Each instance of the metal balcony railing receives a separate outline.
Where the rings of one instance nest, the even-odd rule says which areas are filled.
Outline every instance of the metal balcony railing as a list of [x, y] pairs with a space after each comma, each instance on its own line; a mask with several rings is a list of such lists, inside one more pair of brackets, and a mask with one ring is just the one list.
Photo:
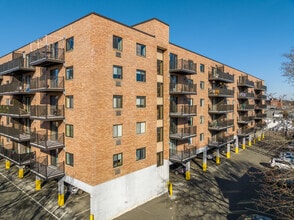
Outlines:
[[0, 66], [0, 75], [3, 75], [16, 72], [26, 72], [35, 71], [34, 67], [32, 67], [29, 63], [29, 59], [21, 57], [19, 57], [17, 58], [12, 60], [1, 65]]
[[197, 114], [197, 110], [196, 105], [191, 106], [189, 105], [182, 105], [172, 104], [170, 107], [170, 116], [177, 117], [183, 117], [196, 116]]
[[208, 106], [209, 112], [210, 113], [221, 113], [232, 112], [234, 109], [234, 105], [224, 104], [218, 104], [214, 105], [210, 105]]
[[267, 97], [268, 96], [261, 94], [257, 94], [259, 95], [255, 95], [255, 99], [266, 99]]
[[28, 84], [22, 83], [22, 82], [17, 80], [14, 78], [12, 82], [7, 84], [4, 84], [0, 85], [0, 95], [5, 95], [24, 94], [31, 94], [30, 87], [30, 85]]
[[254, 86], [254, 82], [247, 79], [249, 78], [245, 77], [241, 77], [243, 76], [239, 77], [239, 79], [237, 83], [238, 86], [251, 87], [253, 88]]
[[188, 126], [183, 128], [175, 127], [170, 129], [170, 138], [174, 139], [178, 139], [181, 140], [196, 136], [197, 128], [196, 126]]
[[267, 117], [267, 114], [265, 113], [258, 113], [260, 114], [255, 114], [255, 119], [262, 119]]
[[241, 116], [237, 118], [237, 122], [240, 123], [246, 123], [246, 124], [252, 121], [252, 119], [253, 121], [255, 117], [253, 116]]
[[234, 141], [234, 135], [227, 135], [229, 136], [224, 136], [220, 137], [214, 136], [210, 138], [208, 138], [208, 146], [213, 147], [219, 147], [223, 146], [228, 143], [230, 143]]
[[259, 104], [255, 106], [255, 109], [266, 109], [267, 107], [267, 105], [263, 104]]
[[215, 120], [211, 122], [208, 122], [208, 126], [209, 130], [215, 130], [217, 131], [225, 129], [234, 125], [234, 119], [225, 119], [223, 120]]
[[259, 122], [255, 124], [255, 128], [259, 130], [262, 129], [267, 126], [265, 122], [261, 121], [263, 122]]
[[186, 75], [196, 74], [196, 63], [190, 60], [179, 59], [174, 62], [170, 62], [170, 72], [175, 73], [180, 73]]
[[171, 161], [180, 162], [184, 162], [191, 159], [195, 158], [197, 155], [197, 149], [194, 145], [193, 147], [185, 145], [183, 150], [170, 149], [169, 152], [169, 158]]
[[30, 107], [30, 117], [34, 119], [45, 120], [55, 120], [60, 119], [60, 120], [64, 119], [64, 105], [57, 105], [59, 106], [51, 105], [33, 105], [31, 106]]
[[170, 83], [170, 94], [197, 94], [197, 88], [196, 84], [186, 84], [174, 83]]
[[32, 78], [31, 80], [31, 84], [30, 89], [33, 91], [64, 91], [64, 77], [49, 77], [43, 76], [45, 77], [40, 77]]
[[254, 98], [254, 93], [244, 92], [239, 92], [238, 94], [238, 98], [241, 99], [247, 99]]
[[0, 135], [2, 135], [4, 136], [20, 142], [23, 141], [29, 141], [30, 139], [30, 132], [23, 128], [18, 128], [8, 127], [1, 125], [0, 126]]
[[252, 133], [254, 132], [254, 128], [241, 128], [240, 130], [239, 128], [237, 132], [238, 136], [247, 136]]
[[17, 153], [14, 149], [10, 149], [3, 147], [5, 146], [0, 145], [0, 156], [1, 156], [9, 160], [17, 165], [22, 166], [20, 165], [25, 165], [30, 163], [30, 160], [34, 158], [35, 154], [34, 152], [24, 153]]
[[239, 105], [238, 104], [237, 110], [240, 111], [247, 111], [254, 110], [254, 107], [256, 106], [244, 103]]
[[63, 148], [64, 146], [64, 133], [55, 133], [52, 131], [44, 130], [46, 131], [33, 132], [31, 133], [31, 137], [30, 144], [41, 149], [48, 150], [60, 148]]
[[214, 69], [214, 70], [209, 72], [208, 80], [209, 78], [209, 80], [220, 81], [231, 83], [235, 82], [234, 81], [234, 75], [232, 75], [228, 73], [222, 72], [222, 71], [218, 69]]
[[256, 82], [254, 89], [257, 90], [266, 91], [267, 90], [267, 86], [263, 85], [261, 81], [260, 82]]
[[13, 117], [29, 117], [30, 113], [25, 109], [25, 105], [24, 107], [19, 105], [0, 105], [0, 115], [3, 115]]
[[50, 66], [64, 63], [64, 49], [62, 48], [55, 48], [51, 46], [45, 46], [41, 48], [34, 51], [30, 53], [30, 65], [35, 66], [42, 66], [42, 67], [46, 66]]
[[233, 97], [234, 95], [234, 90], [232, 90], [224, 88], [214, 88], [212, 89], [213, 88], [209, 89], [208, 93], [209, 97]]

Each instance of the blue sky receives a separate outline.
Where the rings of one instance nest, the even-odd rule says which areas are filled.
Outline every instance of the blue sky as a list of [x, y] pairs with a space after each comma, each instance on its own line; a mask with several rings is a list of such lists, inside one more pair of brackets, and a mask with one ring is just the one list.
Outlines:
[[95, 12], [128, 25], [132, 25], [154, 17], [170, 25], [170, 42], [201, 54], [256, 76], [265, 80], [269, 92], [278, 98], [285, 94], [287, 99], [294, 99], [294, 86], [290, 86], [281, 75], [281, 63], [286, 60], [282, 55], [294, 47], [294, 0], [24, 0], [0, 0], [0, 23], [1, 27], [0, 40], [0, 56], [2, 56], [71, 22], [91, 12]]

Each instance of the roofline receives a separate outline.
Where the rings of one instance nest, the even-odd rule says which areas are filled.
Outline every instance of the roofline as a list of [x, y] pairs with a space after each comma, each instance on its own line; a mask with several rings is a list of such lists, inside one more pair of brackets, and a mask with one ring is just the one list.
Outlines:
[[132, 25], [132, 27], [143, 24], [149, 22], [153, 20], [155, 20], [159, 22], [164, 24], [164, 25], [168, 26], [170, 25], [156, 18], [152, 18], [150, 19], [149, 19], [145, 21]]
[[172, 45], [173, 45], [182, 49], [186, 50], [195, 54], [203, 57], [216, 62], [231, 68], [245, 74], [249, 75], [262, 81], [266, 81], [262, 79], [251, 74], [245, 72], [241, 70], [226, 64], [216, 60], [208, 57], [206, 56], [191, 50], [185, 48], [170, 42], [168, 43]]

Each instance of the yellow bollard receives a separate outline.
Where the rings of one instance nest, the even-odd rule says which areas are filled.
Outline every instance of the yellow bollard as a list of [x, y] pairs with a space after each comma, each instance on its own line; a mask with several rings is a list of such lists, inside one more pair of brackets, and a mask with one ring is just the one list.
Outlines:
[[216, 164], [220, 164], [220, 157], [218, 156], [216, 156]]
[[252, 146], [251, 140], [249, 140], [248, 145], [249, 147]]
[[254, 145], [256, 143], [256, 139], [254, 137], [253, 142]]
[[36, 185], [35, 188], [37, 191], [41, 189], [41, 180], [40, 179], [36, 179], [35, 182]]
[[235, 147], [235, 153], [238, 154], [239, 152], [239, 148], [237, 147]]
[[191, 176], [190, 178], [190, 171], [186, 171], [186, 180], [190, 180]]
[[262, 133], [262, 139], [266, 138], [265, 137], [264, 133]]
[[203, 163], [203, 171], [206, 171], [207, 169], [207, 163]]
[[64, 194], [58, 194], [58, 205], [60, 206], [64, 206]]
[[5, 163], [5, 167], [7, 170], [11, 168], [10, 167], [11, 164], [9, 160], [6, 160]]
[[230, 158], [230, 151], [227, 151], [226, 156], [228, 158]]
[[258, 135], [258, 141], [262, 140], [261, 139], [260, 135], [259, 137]]
[[18, 176], [21, 180], [24, 176], [24, 168], [19, 168], [18, 172]]
[[246, 145], [244, 144], [242, 144], [242, 149], [245, 150], [246, 149]]
[[169, 194], [171, 197], [173, 193], [172, 188], [172, 183], [169, 182], [168, 185]]
[[90, 220], [94, 220], [94, 214], [90, 214]]

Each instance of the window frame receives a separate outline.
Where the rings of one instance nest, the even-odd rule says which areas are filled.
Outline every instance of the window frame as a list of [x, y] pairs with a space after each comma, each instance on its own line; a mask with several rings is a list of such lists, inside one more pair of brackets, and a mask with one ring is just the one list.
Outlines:
[[121, 95], [113, 95], [113, 109], [119, 109], [123, 108], [123, 96]]
[[164, 135], [163, 134], [164, 132], [163, 127], [157, 127], [157, 131], [156, 129], [157, 135], [157, 142], [162, 142], [163, 140]]
[[199, 67], [200, 71], [200, 72], [204, 73], [205, 71], [205, 65], [200, 63]]
[[200, 81], [200, 89], [203, 90], [205, 89], [205, 82], [204, 81]]
[[71, 37], [66, 39], [66, 52], [71, 51], [74, 49], [74, 37], [73, 36]]
[[146, 108], [146, 96], [136, 96], [136, 107], [139, 108]]
[[74, 164], [74, 154], [72, 153], [66, 152], [66, 156], [65, 154], [66, 160], [66, 165], [72, 166], [73, 168]]
[[[116, 153], [118, 154], [113, 154], [113, 168], [119, 167], [123, 165], [123, 153]], [[121, 162], [118, 162], [119, 161]]]
[[[65, 72], [65, 78], [66, 80], [70, 80], [74, 78], [74, 73], [73, 66], [69, 66], [71, 67], [66, 67]], [[68, 73], [68, 70], [71, 70], [71, 73]]]
[[73, 99], [74, 101], [73, 95], [69, 95], [65, 96], [66, 101], [65, 99], [65, 106], [67, 109], [71, 109], [74, 107], [74, 103]]
[[205, 123], [204, 119], [205, 120], [204, 116], [200, 116], [199, 122], [200, 124], [204, 124]]
[[66, 137], [70, 137], [73, 138], [74, 136], [74, 126], [71, 124], [66, 124], [65, 127], [65, 135]]
[[136, 134], [145, 134], [146, 132], [146, 121], [142, 121], [144, 122], [136, 122]]
[[163, 105], [157, 105], [157, 120], [162, 120], [163, 118]]
[[124, 50], [123, 49], [123, 38], [116, 35], [113, 35], [113, 49], [120, 51]]
[[113, 138], [118, 138], [122, 137], [123, 133], [123, 128], [122, 124], [117, 124], [113, 125]]
[[204, 107], [205, 103], [204, 105], [205, 101], [203, 98], [200, 98], [200, 107]]
[[136, 81], [139, 82], [146, 82], [146, 71], [144, 70], [137, 69], [136, 72]]
[[163, 83], [159, 82], [157, 82], [157, 97], [159, 97], [159, 98], [163, 97]]
[[157, 152], [157, 167], [162, 166], [164, 163], [164, 158], [163, 151], [159, 152]]
[[[123, 67], [118, 65], [113, 65], [113, 69], [112, 73], [113, 75], [113, 79], [123, 79]], [[119, 72], [118, 70], [120, 70], [120, 74]]]
[[204, 133], [200, 133], [200, 140], [201, 142], [204, 141]]
[[136, 149], [136, 161], [137, 161], [141, 160], [146, 159], [146, 147], [144, 147]]
[[146, 57], [146, 45], [138, 43], [136, 43], [136, 54], [137, 56]]

